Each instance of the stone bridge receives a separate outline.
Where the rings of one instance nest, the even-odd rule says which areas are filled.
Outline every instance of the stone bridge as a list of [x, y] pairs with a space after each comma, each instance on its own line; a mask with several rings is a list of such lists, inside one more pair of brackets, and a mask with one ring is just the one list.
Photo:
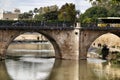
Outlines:
[[36, 32], [41, 34], [45, 36], [52, 44], [54, 48], [55, 52], [55, 56], [56, 58], [67, 59], [78, 59], [79, 57], [79, 43], [78, 45], [79, 39], [79, 29], [71, 27], [63, 26], [56, 27], [52, 26], [53, 27], [49, 26], [43, 26], [45, 27], [37, 26], [12, 26], [8, 25], [10, 26], [0, 26], [0, 54], [3, 59], [5, 58], [6, 52], [7, 49], [9, 45], [15, 38], [24, 33], [29, 32]]
[[8, 25], [10, 26], [0, 26], [0, 51], [1, 59], [4, 59], [6, 54], [6, 51], [10, 43], [18, 36], [26, 32], [37, 32], [45, 36], [52, 44], [54, 48], [55, 52], [55, 56], [56, 58], [67, 59], [77, 59], [75, 60], [82, 59], [86, 59], [87, 57], [87, 53], [88, 49], [94, 40], [98, 38], [100, 36], [107, 33], [112, 33], [120, 37], [120, 28], [103, 28], [95, 27], [83, 28], [67, 26], [52, 27], [48, 26], [50, 27], [30, 26], [12, 26]]

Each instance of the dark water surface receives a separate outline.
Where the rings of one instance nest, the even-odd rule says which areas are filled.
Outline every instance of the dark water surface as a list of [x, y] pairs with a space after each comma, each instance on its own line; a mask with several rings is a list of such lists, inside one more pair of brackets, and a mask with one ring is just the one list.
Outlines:
[[14, 43], [9, 46], [7, 53], [8, 55], [23, 56], [18, 59], [20, 60], [7, 59], [4, 61], [0, 62], [0, 80], [120, 80], [120, 64], [118, 64], [114, 65], [104, 60], [96, 59], [92, 58], [88, 58], [87, 60], [76, 61], [72, 60], [59, 60], [52, 58], [39, 58], [42, 56], [54, 56], [54, 51], [52, 47], [47, 45], [49, 45], [49, 43], [33, 43], [29, 44], [25, 43], [21, 44], [17, 43], [16, 44]]

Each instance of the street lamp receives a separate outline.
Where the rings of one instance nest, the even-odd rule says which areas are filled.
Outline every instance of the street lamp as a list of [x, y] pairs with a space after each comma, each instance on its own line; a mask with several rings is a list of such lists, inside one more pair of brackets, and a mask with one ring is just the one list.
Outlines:
[[78, 21], [80, 17], [80, 12], [81, 11], [77, 10], [76, 15], [76, 25], [74, 26], [79, 27], [81, 27], [80, 22], [81, 21]]
[[45, 17], [43, 16], [42, 18], [41, 25], [44, 26], [45, 26]]
[[66, 14], [68, 13], [64, 12], [63, 11], [64, 22], [63, 23], [63, 27], [67, 26], [66, 25], [65, 23], [66, 19]]

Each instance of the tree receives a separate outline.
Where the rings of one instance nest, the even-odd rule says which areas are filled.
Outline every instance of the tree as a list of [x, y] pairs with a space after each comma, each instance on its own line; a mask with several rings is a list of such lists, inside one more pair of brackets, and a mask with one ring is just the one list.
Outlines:
[[33, 11], [35, 14], [39, 12], [38, 8], [34, 8], [34, 11]]
[[58, 11], [53, 11], [49, 12], [45, 14], [44, 15], [45, 20], [53, 20], [51, 21], [56, 20], [58, 20]]
[[26, 12], [22, 14], [19, 14], [19, 19], [32, 19], [33, 14], [31, 14]]
[[56, 20], [58, 20], [58, 6], [54, 5], [53, 6], [41, 7], [39, 8], [39, 12], [38, 13], [40, 14], [36, 14], [34, 18], [35, 19], [43, 21], [44, 20], [53, 20], [51, 21]]
[[[101, 0], [99, 1], [93, 1], [91, 2], [94, 7], [97, 6], [106, 8], [109, 12], [108, 11], [108, 16], [111, 17], [120, 17], [120, 3], [119, 5], [120, 2], [116, 3], [115, 2], [116, 1], [118, 0], [116, 0], [114, 0], [114, 2], [113, 1], [109, 0]], [[117, 1], [120, 1], [120, 0], [119, 0]], [[107, 16], [106, 15], [106, 17], [107, 17]]]
[[37, 20], [43, 21], [44, 20], [44, 16], [42, 14], [38, 14], [34, 16], [34, 19]]
[[[108, 3], [109, 3], [113, 5], [120, 5], [120, 0], [89, 0], [93, 5], [93, 3], [97, 4], [101, 4], [101, 3], [105, 5], [106, 5], [106, 1], [108, 5]], [[110, 5], [109, 4], [109, 6], [110, 6]]]
[[[113, 2], [117, 3], [115, 2], [120, 2], [120, 0], [108, 0]], [[89, 0], [90, 2], [95, 1], [101, 2], [103, 0]]]
[[81, 23], [97, 23], [98, 18], [101, 17], [106, 17], [108, 13], [108, 10], [106, 8], [102, 7], [94, 6], [96, 7], [92, 7], [88, 9], [87, 9], [85, 13], [81, 15]]
[[57, 5], [53, 5], [53, 6], [41, 7], [39, 9], [39, 14], [43, 14], [53, 11], [58, 11], [58, 6]]
[[30, 9], [28, 13], [33, 14], [33, 11], [31, 10]]
[[110, 11], [109, 9], [108, 12], [109, 10], [108, 15], [110, 17], [120, 17], [120, 5], [113, 5], [115, 6], [111, 7]]
[[33, 18], [34, 17], [36, 16], [34, 15], [38, 15], [36, 14], [40, 11], [39, 10], [38, 8], [34, 8], [33, 12], [34, 12]]
[[76, 13], [75, 6], [74, 4], [70, 3], [69, 4], [67, 3], [64, 5], [63, 5], [59, 11], [58, 18], [60, 21], [70, 21], [74, 22], [75, 20]]
[[50, 10], [49, 6], [45, 7], [44, 6], [44, 11], [45, 13], [50, 12]]

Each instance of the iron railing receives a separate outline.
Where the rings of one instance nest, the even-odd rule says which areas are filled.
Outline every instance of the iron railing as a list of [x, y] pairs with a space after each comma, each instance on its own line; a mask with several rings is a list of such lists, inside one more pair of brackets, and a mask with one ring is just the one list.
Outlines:
[[10, 29], [8, 30], [14, 29], [18, 29], [18, 30], [22, 29], [23, 30], [30, 29], [34, 30], [34, 29], [38, 30], [36, 29], [57, 29], [61, 30], [68, 29], [74, 29], [74, 24], [70, 22], [64, 22], [66, 23], [62, 22], [52, 22], [38, 21], [10, 21], [2, 20], [4, 21], [0, 21], [0, 29]]

